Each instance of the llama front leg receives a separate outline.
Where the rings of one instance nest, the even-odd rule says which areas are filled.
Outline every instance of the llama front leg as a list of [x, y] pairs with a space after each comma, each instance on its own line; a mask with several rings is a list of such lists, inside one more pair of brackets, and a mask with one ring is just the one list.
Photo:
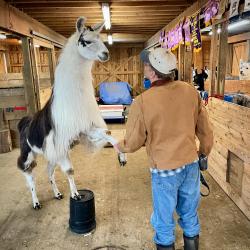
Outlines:
[[119, 162], [122, 167], [126, 165], [127, 161], [126, 154], [120, 151], [118, 147], [118, 141], [114, 138], [111, 136], [111, 132], [106, 129], [93, 127], [89, 132], [88, 137], [92, 142], [98, 143], [100, 140], [103, 144], [103, 142], [107, 142], [111, 143], [118, 154], [118, 158]]
[[41, 208], [41, 204], [40, 204], [36, 194], [35, 184], [33, 175], [31, 171], [27, 172], [23, 172], [24, 177], [25, 176], [27, 183], [32, 195], [33, 207], [35, 209], [39, 209]]
[[76, 200], [79, 200], [81, 198], [78, 192], [75, 184], [73, 174], [74, 176], [74, 171], [68, 156], [67, 157], [59, 161], [58, 163], [60, 166], [62, 170], [66, 175], [68, 179], [70, 187], [71, 195], [72, 198]]
[[57, 187], [54, 176], [55, 164], [48, 163], [48, 167], [47, 165], [49, 178], [54, 194], [55, 198], [59, 200], [63, 199], [63, 194], [60, 193]]

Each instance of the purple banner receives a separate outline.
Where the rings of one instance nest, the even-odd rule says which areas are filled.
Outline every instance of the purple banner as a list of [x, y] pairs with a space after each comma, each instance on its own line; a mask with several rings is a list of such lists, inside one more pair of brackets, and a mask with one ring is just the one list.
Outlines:
[[217, 14], [219, 9], [219, 0], [210, 0], [207, 4], [204, 11], [204, 17], [205, 25], [207, 26], [211, 25], [211, 21], [213, 17], [214, 18]]
[[190, 25], [190, 19], [187, 17], [184, 22], [183, 27], [184, 35], [185, 45], [189, 45], [191, 44], [191, 40]]
[[193, 46], [194, 48], [194, 52], [197, 52], [201, 50], [201, 36], [200, 32], [199, 17], [199, 13], [196, 14], [190, 17], [191, 30]]

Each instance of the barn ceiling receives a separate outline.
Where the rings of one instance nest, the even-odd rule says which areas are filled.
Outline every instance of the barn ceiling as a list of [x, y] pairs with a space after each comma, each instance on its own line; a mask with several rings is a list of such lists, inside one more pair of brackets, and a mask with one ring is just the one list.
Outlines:
[[123, 41], [130, 40], [133, 36], [145, 41], [166, 25], [194, 2], [194, 0], [159, 0], [155, 1], [143, 0], [132, 0], [128, 1], [114, 0], [112, 1], [78, 0], [5, 0], [7, 2], [59, 33], [67, 37], [75, 31], [75, 22], [77, 17], [82, 16], [87, 17], [87, 23], [90, 25], [103, 21], [101, 5], [102, 2], [107, 2], [110, 4], [111, 20], [111, 30], [104, 30], [103, 33], [108, 33], [115, 34], [117, 39], [121, 37]]

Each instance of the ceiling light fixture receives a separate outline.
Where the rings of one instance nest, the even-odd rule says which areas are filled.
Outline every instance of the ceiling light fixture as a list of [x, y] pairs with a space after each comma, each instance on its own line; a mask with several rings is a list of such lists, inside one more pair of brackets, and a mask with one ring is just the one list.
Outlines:
[[105, 26], [106, 30], [110, 29], [111, 27], [110, 12], [110, 7], [108, 3], [102, 3], [102, 9], [103, 17], [105, 22]]
[[111, 34], [109, 34], [108, 37], [108, 44], [111, 45], [113, 44], [113, 39]]
[[4, 34], [0, 33], [0, 39], [6, 39], [8, 37]]

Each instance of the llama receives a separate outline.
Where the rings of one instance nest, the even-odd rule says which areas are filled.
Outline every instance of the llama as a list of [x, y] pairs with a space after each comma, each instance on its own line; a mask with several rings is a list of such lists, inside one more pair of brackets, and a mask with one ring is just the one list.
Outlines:
[[87, 141], [97, 148], [100, 148], [108, 142], [112, 143], [117, 151], [119, 160], [121, 165], [126, 165], [125, 155], [119, 152], [118, 148], [116, 147], [117, 141], [110, 136], [105, 123], [100, 113], [94, 94], [91, 70], [93, 63], [96, 59], [102, 62], [109, 60], [109, 54], [108, 50], [100, 38], [100, 33], [103, 27], [103, 23], [94, 25], [93, 27], [85, 26], [86, 18], [80, 17], [76, 23], [76, 31], [68, 40], [62, 52], [57, 66], [55, 72], [55, 80], [51, 97], [43, 108], [32, 117], [27, 116], [21, 119], [18, 125], [18, 129], [20, 134], [20, 155], [17, 162], [18, 167], [22, 172], [25, 177], [31, 192], [34, 210], [42, 208], [36, 194], [35, 184], [32, 171], [36, 164], [35, 160], [37, 154], [43, 154], [49, 163], [47, 165], [49, 178], [55, 197], [60, 200], [64, 197], [59, 191], [56, 184], [54, 176], [55, 165], [59, 165], [68, 178], [72, 198], [76, 199], [80, 199], [73, 177], [74, 172], [69, 157], [68, 153], [70, 146], [74, 140], [81, 137], [83, 142]]

